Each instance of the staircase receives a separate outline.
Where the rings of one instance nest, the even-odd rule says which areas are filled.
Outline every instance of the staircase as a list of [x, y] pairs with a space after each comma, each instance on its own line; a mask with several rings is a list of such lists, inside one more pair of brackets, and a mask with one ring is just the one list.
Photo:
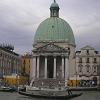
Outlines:
[[46, 79], [35, 79], [34, 82], [33, 86], [43, 88], [51, 88], [52, 89], [57, 88], [64, 87], [65, 83], [63, 79], [53, 79], [50, 78]]

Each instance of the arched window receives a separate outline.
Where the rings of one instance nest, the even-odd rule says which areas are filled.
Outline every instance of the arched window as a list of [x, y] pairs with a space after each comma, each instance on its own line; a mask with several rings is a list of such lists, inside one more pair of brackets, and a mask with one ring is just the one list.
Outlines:
[[95, 57], [94, 59], [94, 63], [97, 63], [97, 59]]
[[82, 63], [82, 58], [79, 58], [79, 63]]
[[89, 50], [85, 51], [87, 52], [87, 55], [89, 55]]
[[89, 63], [90, 61], [89, 57], [88, 59], [87, 57], [86, 63]]
[[97, 66], [95, 65], [93, 65], [93, 73], [97, 72]]
[[86, 71], [89, 72], [90, 72], [90, 65], [86, 65]]
[[0, 52], [0, 57], [2, 57], [2, 52]]
[[81, 72], [82, 72], [83, 67], [84, 66], [80, 64], [78, 67], [78, 71]]

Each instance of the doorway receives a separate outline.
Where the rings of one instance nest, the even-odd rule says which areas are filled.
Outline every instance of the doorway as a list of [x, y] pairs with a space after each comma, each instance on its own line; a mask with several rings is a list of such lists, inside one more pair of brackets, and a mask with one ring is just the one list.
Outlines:
[[53, 56], [48, 56], [47, 63], [47, 77], [49, 78], [53, 78], [53, 72], [54, 64], [54, 60]]

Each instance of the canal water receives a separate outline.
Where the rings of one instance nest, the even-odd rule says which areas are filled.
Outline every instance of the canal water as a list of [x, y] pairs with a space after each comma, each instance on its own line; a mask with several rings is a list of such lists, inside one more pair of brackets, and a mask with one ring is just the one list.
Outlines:
[[[25, 96], [23, 96], [15, 92], [13, 93], [4, 92], [0, 92], [0, 100], [45, 100], [43, 99], [38, 99]], [[100, 91], [96, 92], [97, 91], [92, 92], [94, 91], [88, 92], [87, 91], [82, 93], [84, 94], [82, 96], [71, 99], [72, 100], [100, 100]], [[45, 99], [48, 100], [53, 100], [51, 99]]]

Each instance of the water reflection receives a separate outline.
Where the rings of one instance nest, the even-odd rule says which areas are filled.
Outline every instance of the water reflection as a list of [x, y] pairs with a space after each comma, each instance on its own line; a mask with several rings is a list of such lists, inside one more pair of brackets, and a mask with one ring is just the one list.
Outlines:
[[[19, 95], [18, 93], [14, 92], [14, 93], [0, 92], [0, 100], [45, 100], [43, 99], [38, 99], [30, 97]], [[71, 99], [72, 100], [100, 100], [100, 91], [96, 92], [97, 91], [93, 91], [89, 92], [87, 91], [82, 93], [84, 94], [82, 96]], [[47, 100], [53, 100], [51, 99], [44, 99]]]

